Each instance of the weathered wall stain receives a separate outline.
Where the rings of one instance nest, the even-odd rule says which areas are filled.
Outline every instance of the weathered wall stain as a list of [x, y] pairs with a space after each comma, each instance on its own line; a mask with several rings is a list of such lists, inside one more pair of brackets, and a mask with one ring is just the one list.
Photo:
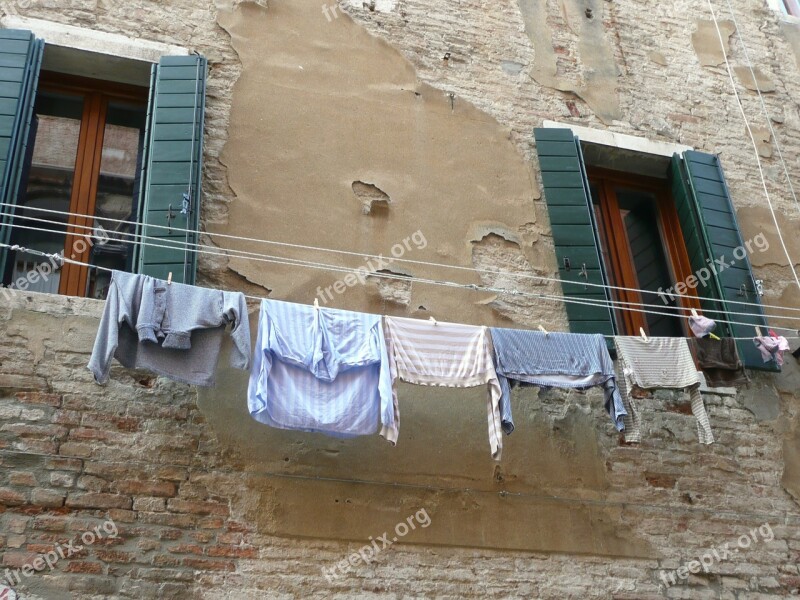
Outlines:
[[549, 0], [518, 0], [527, 35], [534, 46], [535, 60], [532, 76], [541, 85], [561, 91], [574, 93], [586, 102], [599, 118], [608, 123], [621, 117], [619, 96], [617, 90], [618, 67], [611, 44], [605, 33], [603, 19], [606, 4], [601, 0], [559, 0], [557, 5], [569, 27], [578, 47], [579, 58], [576, 62], [580, 77], [579, 81], [563, 75], [558, 67], [558, 55], [554, 47], [549, 12], [554, 6]]
[[[611, 488], [606, 463], [608, 458], [599, 441], [605, 420], [599, 393], [589, 393], [588, 411], [574, 402], [577, 395], [551, 391], [542, 401], [536, 389], [515, 390], [513, 401], [517, 425], [526, 435], [505, 437], [507, 459], [499, 466], [490, 459], [486, 442], [485, 388], [454, 390], [400, 384], [402, 426], [397, 448], [376, 436], [345, 440], [268, 428], [251, 419], [241, 399], [246, 395], [247, 377], [227, 367], [219, 371], [218, 387], [199, 392], [198, 406], [214, 428], [221, 444], [244, 461], [243, 470], [252, 493], [236, 510], [243, 510], [263, 534], [363, 541], [382, 532], [423, 506], [431, 514], [432, 526], [416, 532], [408, 542], [437, 545], [583, 553], [643, 558], [658, 556], [649, 544], [624, 523], [619, 507], [601, 505]], [[562, 496], [600, 501], [596, 503], [556, 499]], [[554, 403], [558, 407], [555, 415], [544, 408]]]
[[[471, 266], [471, 247], [467, 240], [472, 222], [491, 222], [515, 230], [534, 220], [533, 198], [538, 196], [529, 166], [509, 138], [509, 131], [468, 103], [419, 82], [410, 63], [386, 43], [373, 37], [344, 14], [329, 23], [314, 0], [276, 0], [266, 9], [247, 3], [217, 17], [228, 33], [244, 67], [234, 89], [229, 138], [222, 155], [236, 199], [231, 203], [228, 223], [214, 227], [219, 232], [374, 254], [388, 252], [391, 246], [420, 229], [428, 241], [426, 249], [415, 248], [405, 258], [466, 266]], [[275, 297], [310, 303], [318, 286], [326, 287], [342, 276], [294, 266], [268, 265], [232, 258], [229, 267], [253, 283], [271, 288]], [[480, 303], [483, 294], [415, 284], [409, 306], [425, 305], [434, 315], [446, 315], [451, 320], [491, 323], [495, 314]], [[328, 305], [380, 312], [386, 309], [384, 295], [376, 284], [351, 288]], [[391, 268], [415, 276], [479, 284], [477, 274], [398, 263]], [[387, 210], [363, 214], [353, 196], [365, 188], [352, 182], [374, 185], [391, 200]], [[357, 267], [364, 262], [325, 253], [291, 253], [293, 257]], [[545, 264], [547, 255], [525, 231], [520, 236], [531, 264]], [[234, 247], [256, 252], [279, 251], [265, 245], [238, 244]]]

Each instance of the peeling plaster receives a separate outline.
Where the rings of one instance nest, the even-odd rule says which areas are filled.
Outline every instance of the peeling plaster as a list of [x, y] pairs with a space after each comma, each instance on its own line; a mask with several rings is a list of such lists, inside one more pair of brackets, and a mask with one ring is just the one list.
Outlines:
[[525, 276], [536, 275], [553, 275], [545, 271], [535, 269], [514, 234], [496, 229], [492, 232], [488, 227], [486, 232], [472, 243], [473, 263], [476, 268], [481, 270], [481, 279], [484, 285], [521, 292], [529, 295], [525, 296], [508, 293], [498, 294], [484, 301], [505, 320], [530, 327], [543, 323], [552, 330], [568, 330], [567, 320], [562, 318], [558, 306], [554, 304], [545, 310], [547, 315], [542, 316], [542, 310], [549, 302], [530, 296], [548, 292], [544, 281]]
[[[536, 220], [532, 200], [539, 197], [528, 162], [510, 139], [508, 129], [461, 98], [452, 103], [445, 92], [420, 82], [410, 62], [384, 41], [374, 37], [344, 14], [329, 23], [315, 0], [273, 0], [267, 10], [248, 2], [218, 14], [218, 22], [227, 31], [242, 62], [242, 73], [234, 88], [228, 139], [221, 155], [235, 199], [230, 203], [228, 223], [208, 226], [216, 232], [368, 254], [388, 254], [392, 246], [420, 229], [428, 241], [426, 249], [414, 249], [406, 258], [471, 267], [472, 253], [467, 241], [476, 223], [495, 222], [513, 232]], [[328, 287], [342, 275], [294, 265], [269, 265], [232, 257], [228, 266], [251, 282], [270, 287], [275, 298], [309, 302], [318, 286]], [[413, 305], [425, 305], [436, 314], [446, 314], [450, 320], [491, 324], [496, 314], [480, 304], [481, 294], [420, 284], [413, 289]], [[364, 263], [341, 255], [222, 240], [220, 246], [256, 252], [272, 251], [283, 256], [355, 268]], [[332, 305], [380, 313], [385, 300], [376, 286], [355, 286], [333, 300]], [[376, 186], [388, 198], [389, 206], [378, 218], [365, 218], [354, 209], [354, 193], [367, 189], [352, 182]], [[425, 268], [414, 275], [471, 284], [481, 282], [474, 272]]]
[[411, 303], [412, 281], [409, 279], [404, 279], [409, 275], [386, 269], [377, 271], [377, 273], [403, 277], [391, 279], [373, 275], [368, 276], [367, 280], [375, 284], [382, 300], [388, 302], [403, 306], [407, 306]]
[[558, 73], [557, 57], [548, 16], [548, 7], [553, 3], [546, 0], [518, 0], [526, 31], [535, 51], [535, 60], [532, 76], [538, 84], [557, 90], [573, 93], [585, 101], [596, 115], [606, 123], [622, 118], [617, 83], [619, 72], [612, 45], [606, 35], [602, 17], [605, 9], [603, 0], [558, 0], [558, 4], [577, 43], [580, 58], [577, 62], [582, 81], [574, 81]]
[[360, 201], [362, 205], [361, 210], [364, 215], [372, 214], [374, 210], [376, 213], [385, 214], [385, 212], [391, 202], [390, 196], [375, 185], [361, 181], [353, 181], [352, 188], [355, 195]]
[[[696, 23], [697, 28], [692, 35], [692, 44], [702, 66], [717, 66], [723, 64], [725, 59], [714, 21], [710, 20], [698, 20]], [[718, 22], [719, 28], [723, 38], [725, 55], [730, 53], [730, 45], [729, 40], [735, 31], [735, 27], [732, 21], [728, 20], [723, 20]]]
[[790, 23], [781, 21], [780, 26], [781, 31], [791, 47], [797, 66], [800, 67], [800, 28], [794, 23]]
[[[788, 263], [780, 242], [771, 213], [762, 195], [758, 200], [762, 206], [748, 206], [737, 209], [737, 219], [740, 225], [742, 238], [745, 243], [762, 233], [769, 246], [765, 251], [761, 252], [756, 244], [752, 244], [753, 252], [748, 254], [751, 263], [755, 268], [773, 265], [788, 268]], [[800, 226], [800, 218], [796, 217], [797, 213], [796, 207], [791, 209], [792, 218], [785, 215], [779, 206], [776, 210], [777, 220], [789, 253], [796, 265], [800, 267], [800, 237], [790, 233], [797, 231]], [[779, 280], [787, 281], [792, 279], [791, 273]], [[796, 300], [788, 305], [797, 305], [800, 301]]]
[[777, 88], [774, 79], [770, 74], [766, 73], [758, 67], [753, 67], [752, 73], [749, 66], [736, 66], [733, 69], [740, 82], [749, 90], [754, 91], [759, 91], [763, 93], [770, 93], [775, 92]]

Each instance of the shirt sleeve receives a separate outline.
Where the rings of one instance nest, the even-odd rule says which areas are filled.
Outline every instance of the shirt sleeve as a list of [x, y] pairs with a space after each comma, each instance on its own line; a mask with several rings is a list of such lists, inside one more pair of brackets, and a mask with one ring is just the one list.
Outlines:
[[373, 333], [377, 338], [381, 356], [379, 379], [379, 386], [381, 417], [382, 428], [380, 434], [394, 446], [399, 436], [399, 408], [395, 386], [395, 378], [392, 373], [390, 354], [383, 328], [382, 319], [379, 319], [374, 327]]
[[[399, 435], [399, 426], [400, 422], [399, 411], [399, 404], [397, 394], [397, 382], [398, 374], [394, 352], [392, 334], [388, 318], [382, 317], [378, 325], [382, 350], [381, 358], [380, 379], [382, 425], [380, 435], [395, 446]], [[388, 393], [385, 389], [388, 384]], [[391, 409], [391, 421], [389, 416]]]
[[118, 347], [119, 341], [119, 330], [122, 323], [130, 319], [129, 309], [115, 279], [112, 278], [103, 313], [101, 318], [88, 368], [94, 375], [95, 381], [102, 384], [108, 382], [112, 359]]
[[269, 376], [272, 364], [272, 357], [269, 347], [269, 321], [265, 314], [263, 302], [259, 311], [256, 342], [251, 365], [248, 389], [248, 408], [252, 417], [259, 422], [270, 423], [267, 411], [268, 397], [267, 393]]
[[485, 369], [488, 375], [487, 385], [488, 391], [487, 413], [490, 445], [492, 456], [496, 461], [500, 461], [502, 457], [503, 442], [502, 437], [502, 420], [500, 410], [500, 399], [502, 395], [502, 391], [494, 365], [492, 357], [493, 350], [490, 342], [491, 338], [487, 327], [482, 327], [480, 341], [483, 347], [482, 352]]
[[223, 292], [223, 316], [227, 322], [233, 323], [231, 335], [233, 342], [233, 348], [230, 355], [230, 365], [235, 368], [246, 370], [250, 368], [251, 350], [251, 337], [246, 300], [243, 294], [237, 293]]

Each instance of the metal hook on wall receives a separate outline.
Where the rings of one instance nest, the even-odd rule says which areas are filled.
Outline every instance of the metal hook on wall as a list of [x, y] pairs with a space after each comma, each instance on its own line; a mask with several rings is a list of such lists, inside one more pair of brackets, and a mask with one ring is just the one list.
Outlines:
[[171, 225], [172, 221], [176, 218], [176, 214], [173, 211], [173, 209], [171, 203], [170, 203], [168, 207], [168, 211], [166, 217], [168, 231], [171, 235]]
[[586, 265], [586, 263], [583, 263], [582, 266], [579, 276], [584, 277], [586, 281], [584, 288], [585, 290], [588, 289], [588, 282], [589, 276], [588, 271]]

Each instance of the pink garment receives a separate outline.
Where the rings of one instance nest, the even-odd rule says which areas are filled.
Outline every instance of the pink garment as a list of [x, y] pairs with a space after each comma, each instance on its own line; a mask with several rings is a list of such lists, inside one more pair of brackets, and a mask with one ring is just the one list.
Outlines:
[[690, 327], [697, 338], [702, 338], [706, 336], [716, 328], [716, 322], [710, 319], [700, 315], [696, 316], [698, 317], [690, 316], [688, 319]]
[[780, 367], [784, 364], [783, 352], [791, 350], [786, 337], [780, 336], [776, 337], [772, 336], [763, 336], [753, 338], [754, 343], [759, 350], [762, 356], [763, 362], [769, 362], [773, 358]]

